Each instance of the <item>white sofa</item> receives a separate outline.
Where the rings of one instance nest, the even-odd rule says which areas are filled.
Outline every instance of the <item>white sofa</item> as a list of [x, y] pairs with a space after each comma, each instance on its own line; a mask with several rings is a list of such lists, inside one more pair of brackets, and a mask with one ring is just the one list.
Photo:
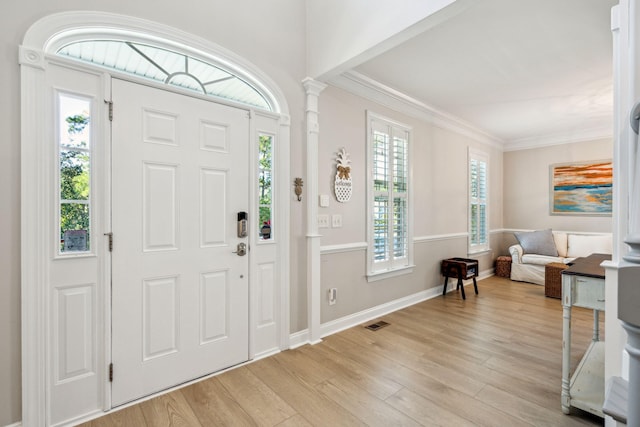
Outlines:
[[512, 245], [509, 249], [512, 260], [510, 280], [527, 282], [544, 285], [545, 275], [545, 265], [552, 262], [569, 263], [576, 258], [588, 256], [593, 253], [606, 253], [610, 254], [612, 251], [612, 238], [610, 234], [585, 234], [558, 232], [552, 232], [553, 240], [559, 256], [542, 255], [534, 253], [526, 253], [520, 244]]

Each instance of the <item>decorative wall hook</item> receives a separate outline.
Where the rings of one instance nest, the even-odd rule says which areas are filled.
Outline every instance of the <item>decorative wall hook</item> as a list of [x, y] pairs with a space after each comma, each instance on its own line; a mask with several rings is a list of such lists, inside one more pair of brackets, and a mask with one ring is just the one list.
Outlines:
[[294, 182], [295, 188], [295, 193], [297, 196], [298, 201], [301, 201], [302, 199], [301, 195], [302, 193], [303, 181], [302, 179], [298, 177], [299, 178], [295, 178]]

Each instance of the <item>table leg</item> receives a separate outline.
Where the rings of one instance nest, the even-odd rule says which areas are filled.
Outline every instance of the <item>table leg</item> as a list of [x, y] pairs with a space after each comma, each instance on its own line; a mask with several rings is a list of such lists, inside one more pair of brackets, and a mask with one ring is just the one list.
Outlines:
[[563, 413], [568, 414], [570, 413], [570, 366], [571, 332], [571, 306], [563, 304], [563, 334], [562, 353], [562, 381], [561, 404]]
[[458, 275], [458, 281], [457, 288], [460, 288], [463, 300], [466, 300], [466, 298], [463, 281], [460, 272]]
[[443, 296], [446, 295], [447, 288], [449, 276], [448, 275], [448, 271], [449, 270], [445, 271], [445, 280], [443, 290]]
[[594, 310], [594, 319], [593, 332], [593, 336], [592, 340], [595, 341], [599, 341], [599, 312], [598, 310]]
[[477, 285], [476, 278], [474, 275], [473, 280], [474, 287], [475, 293], [477, 296], [478, 294], [478, 290]]

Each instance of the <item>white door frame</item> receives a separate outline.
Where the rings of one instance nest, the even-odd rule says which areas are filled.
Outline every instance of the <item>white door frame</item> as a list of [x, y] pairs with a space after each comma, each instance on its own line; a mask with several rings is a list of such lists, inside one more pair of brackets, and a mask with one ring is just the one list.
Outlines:
[[[275, 240], [267, 245], [275, 251], [274, 269], [277, 273], [274, 292], [274, 330], [270, 331], [272, 344], [265, 344], [266, 340], [260, 340], [257, 348], [257, 297], [256, 280], [252, 278], [250, 284], [250, 356], [256, 358], [289, 347], [289, 281], [290, 219], [290, 120], [286, 99], [277, 85], [257, 67], [231, 52], [207, 40], [167, 26], [137, 18], [101, 12], [66, 12], [48, 16], [34, 23], [27, 32], [18, 53], [21, 67], [21, 187], [22, 335], [22, 425], [50, 425], [47, 406], [50, 399], [47, 314], [49, 310], [50, 296], [44, 290], [48, 281], [51, 255], [48, 244], [53, 222], [42, 213], [50, 211], [51, 197], [50, 177], [56, 161], [50, 145], [50, 132], [53, 113], [46, 91], [46, 73], [49, 64], [56, 63], [96, 74], [96, 68], [84, 66], [55, 56], [55, 49], [72, 37], [110, 34], [141, 40], [149, 40], [177, 51], [185, 51], [185, 45], [201, 56], [210, 57], [212, 62], [222, 61], [226, 67], [256, 87], [269, 101], [274, 108], [273, 112], [254, 111], [254, 116], [275, 120], [277, 142], [273, 152], [275, 166], [274, 213], [276, 223], [282, 225]], [[110, 340], [110, 310], [107, 288], [98, 297], [99, 322], [97, 339], [100, 357], [109, 360]], [[98, 385], [104, 389], [104, 400], [97, 403], [94, 414], [110, 408], [109, 382]], [[109, 256], [104, 256], [100, 278], [109, 282]], [[103, 74], [105, 100], [109, 100], [110, 73]], [[97, 207], [102, 212], [108, 211], [110, 200], [103, 200]], [[45, 116], [47, 123], [35, 125], [29, 118]], [[96, 184], [102, 191], [109, 186], [109, 176]], [[252, 124], [251, 136], [253, 141], [260, 129]], [[260, 266], [251, 264], [249, 274], [257, 272]], [[109, 129], [103, 129], [100, 138], [109, 138]], [[92, 413], [80, 413], [77, 419], [88, 416]]]

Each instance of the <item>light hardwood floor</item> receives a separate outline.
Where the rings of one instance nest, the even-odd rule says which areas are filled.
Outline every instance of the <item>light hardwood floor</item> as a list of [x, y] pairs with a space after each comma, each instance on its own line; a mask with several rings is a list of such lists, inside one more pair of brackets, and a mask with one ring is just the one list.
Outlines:
[[[600, 419], [581, 412], [567, 416], [560, 410], [562, 312], [560, 300], [545, 298], [543, 287], [493, 277], [478, 282], [480, 295], [475, 296], [471, 287], [467, 287], [467, 300], [463, 301], [456, 291], [382, 317], [391, 325], [374, 332], [358, 326], [325, 338], [322, 343], [284, 352], [85, 423], [83, 427], [122, 426], [378, 426], [478, 426], [558, 426], [603, 425]], [[574, 308], [572, 358], [574, 367], [591, 338], [592, 311]]]

